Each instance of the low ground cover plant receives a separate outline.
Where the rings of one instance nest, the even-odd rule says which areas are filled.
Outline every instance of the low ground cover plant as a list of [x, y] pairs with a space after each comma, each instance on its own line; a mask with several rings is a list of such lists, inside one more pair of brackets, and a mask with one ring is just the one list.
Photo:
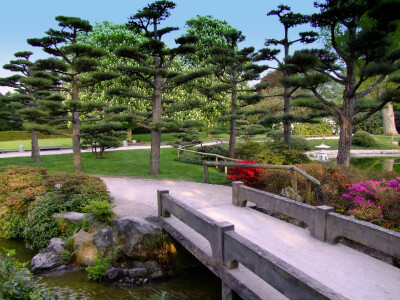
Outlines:
[[[108, 216], [112, 212], [110, 204], [111, 199], [106, 186], [99, 178], [84, 174], [72, 174], [60, 173], [50, 174], [44, 169], [14, 166], [8, 166], [0, 170], [0, 236], [7, 238], [24, 238], [27, 248], [38, 249], [45, 247], [51, 238], [57, 236], [66, 236], [76, 231], [75, 227], [67, 226], [56, 221], [53, 217], [53, 213], [73, 211], [83, 212], [86, 206], [85, 212], [91, 213], [91, 207], [96, 214], [100, 211], [100, 218], [104, 217], [103, 213]], [[95, 205], [88, 205], [95, 201], [102, 204], [101, 210]]]

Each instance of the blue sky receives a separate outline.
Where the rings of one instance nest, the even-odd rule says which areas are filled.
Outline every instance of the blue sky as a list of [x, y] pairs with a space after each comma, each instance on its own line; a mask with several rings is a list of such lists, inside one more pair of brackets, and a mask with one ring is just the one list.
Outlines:
[[[38, 48], [31, 47], [26, 43], [26, 39], [32, 37], [42, 37], [48, 28], [57, 28], [57, 23], [53, 20], [57, 15], [76, 16], [88, 20], [93, 24], [107, 20], [113, 23], [120, 24], [125, 23], [128, 17], [152, 1], [140, 0], [71, 0], [67, 1], [41, 0], [27, 0], [11, 1], [3, 0], [1, 4], [2, 16], [0, 20], [0, 38], [1, 42], [0, 53], [0, 67], [14, 58], [13, 54], [18, 51], [29, 50], [34, 53], [32, 59], [44, 58], [45, 54]], [[267, 1], [253, 0], [203, 0], [199, 1], [183, 0], [175, 0], [176, 6], [168, 20], [164, 21], [164, 25], [177, 26], [181, 28], [180, 34], [184, 32], [185, 21], [198, 15], [210, 15], [217, 19], [225, 20], [232, 26], [242, 31], [246, 37], [245, 46], [253, 46], [257, 49], [262, 48], [266, 38], [282, 38], [283, 29], [276, 16], [266, 16], [267, 12], [276, 8], [280, 3], [290, 6], [294, 12], [311, 13], [316, 11], [313, 5], [314, 0], [285, 0], [279, 1], [271, 0]], [[0, 77], [10, 76], [11, 73], [1, 68]], [[310, 30], [305, 26], [301, 26], [296, 30]], [[0, 92], [5, 92], [4, 88], [0, 87]]]

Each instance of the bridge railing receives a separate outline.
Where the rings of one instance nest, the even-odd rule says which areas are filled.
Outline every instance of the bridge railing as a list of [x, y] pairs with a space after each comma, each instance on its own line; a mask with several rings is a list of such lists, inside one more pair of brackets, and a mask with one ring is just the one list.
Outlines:
[[[290, 299], [344, 299], [329, 288], [318, 281], [253, 243], [234, 231], [234, 226], [228, 222], [217, 222], [175, 198], [171, 196], [167, 190], [158, 190], [158, 212], [161, 222], [173, 215], [187, 225], [207, 239], [210, 244], [213, 256], [221, 266], [230, 269], [236, 269], [240, 263], [263, 280]], [[220, 267], [218, 272], [222, 272]]]
[[395, 231], [389, 230], [373, 224], [350, 217], [338, 214], [334, 212], [334, 208], [329, 206], [313, 206], [288, 199], [284, 197], [245, 186], [242, 182], [232, 182], [232, 201], [233, 205], [242, 207], [246, 206], [247, 201], [254, 203], [263, 208], [271, 211], [283, 214], [302, 221], [307, 224], [311, 235], [317, 239], [322, 241], [326, 241], [332, 244], [337, 242], [339, 238], [343, 237], [381, 251], [392, 256], [400, 258], [400, 233]]
[[297, 192], [297, 174], [304, 177], [306, 180], [306, 188], [305, 192], [304, 199], [306, 203], [310, 203], [311, 197], [311, 190], [312, 184], [319, 186], [321, 185], [320, 181], [293, 165], [280, 165], [258, 164], [254, 164], [231, 162], [219, 162], [205, 161], [203, 164], [203, 175], [204, 183], [209, 183], [209, 176], [208, 167], [213, 166], [225, 166], [225, 168], [230, 167], [256, 168], [267, 169], [272, 169], [287, 170], [291, 172], [291, 181], [293, 190]]

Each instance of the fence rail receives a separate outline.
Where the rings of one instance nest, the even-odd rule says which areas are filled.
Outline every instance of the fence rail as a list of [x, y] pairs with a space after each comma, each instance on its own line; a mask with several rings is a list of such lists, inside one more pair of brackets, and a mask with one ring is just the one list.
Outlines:
[[246, 206], [247, 201], [253, 202], [263, 208], [295, 218], [304, 222], [307, 224], [311, 235], [316, 239], [333, 244], [337, 242], [339, 238], [343, 237], [362, 244], [368, 247], [379, 250], [394, 257], [400, 258], [400, 233], [395, 231], [389, 230], [373, 224], [350, 217], [338, 214], [334, 212], [334, 208], [329, 206], [318, 206], [316, 207], [295, 201], [270, 193], [247, 187], [241, 182], [234, 182], [232, 185], [232, 201], [233, 205], [242, 207]]
[[306, 203], [310, 203], [311, 197], [311, 185], [314, 184], [320, 187], [321, 183], [317, 179], [308, 174], [297, 167], [293, 165], [279, 165], [257, 164], [240, 163], [232, 162], [219, 162], [205, 161], [203, 164], [203, 175], [204, 183], [209, 183], [209, 176], [208, 167], [213, 166], [224, 166], [226, 170], [229, 167], [257, 168], [268, 169], [274, 169], [287, 170], [291, 172], [291, 181], [293, 190], [297, 192], [297, 178], [296, 173], [306, 178], [307, 182], [306, 183], [306, 189], [304, 197]]

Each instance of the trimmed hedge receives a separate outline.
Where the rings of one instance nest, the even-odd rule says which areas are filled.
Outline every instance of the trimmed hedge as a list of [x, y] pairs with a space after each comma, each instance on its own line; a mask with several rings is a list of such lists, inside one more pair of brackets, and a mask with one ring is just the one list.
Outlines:
[[366, 148], [372, 148], [377, 146], [377, 140], [371, 135], [368, 132], [364, 131], [357, 131], [353, 136], [352, 141], [352, 145], [355, 145], [360, 146]]
[[[32, 136], [30, 132], [24, 131], [3, 131], [5, 132], [0, 132], [0, 142], [10, 141], [21, 140], [31, 140]], [[40, 133], [38, 133], [38, 138], [41, 139], [51, 139], [63, 137], [65, 137], [61, 135], [56, 135], [50, 134], [52, 135], [47, 135]], [[62, 130], [61, 132], [67, 133], [71, 133], [71, 130]]]

